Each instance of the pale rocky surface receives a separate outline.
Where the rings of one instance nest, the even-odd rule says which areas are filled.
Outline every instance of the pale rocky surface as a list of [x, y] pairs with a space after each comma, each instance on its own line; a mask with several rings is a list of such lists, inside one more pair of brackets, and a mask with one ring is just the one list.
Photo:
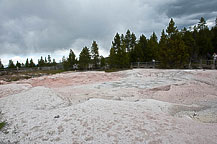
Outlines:
[[0, 143], [18, 143], [22, 144], [37, 143], [59, 144], [60, 143], [119, 143], [123, 144], [140, 143], [170, 143], [191, 144], [195, 143], [203, 144], [207, 143], [212, 144], [217, 144], [217, 71], [191, 70], [168, 70], [146, 69], [136, 69], [132, 70], [111, 73], [99, 72], [70, 72], [19, 81], [0, 85], [0, 121], [7, 121], [7, 125], [0, 133]]

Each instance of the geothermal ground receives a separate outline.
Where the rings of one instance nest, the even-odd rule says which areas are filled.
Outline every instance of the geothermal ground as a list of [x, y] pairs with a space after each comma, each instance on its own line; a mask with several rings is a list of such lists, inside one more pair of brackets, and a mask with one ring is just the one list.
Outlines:
[[189, 144], [193, 143], [202, 144], [217, 144], [217, 71], [213, 70], [167, 70], [145, 69], [135, 69], [131, 70], [111, 73], [99, 72], [70, 72], [7, 83], [1, 81], [0, 90], [0, 122], [6, 121], [6, 126], [0, 130], [0, 144], [14, 143], [25, 144], [35, 143], [52, 144], [91, 143], [95, 144], [116, 143], [125, 144], [138, 143], [145, 144], [172, 143]]

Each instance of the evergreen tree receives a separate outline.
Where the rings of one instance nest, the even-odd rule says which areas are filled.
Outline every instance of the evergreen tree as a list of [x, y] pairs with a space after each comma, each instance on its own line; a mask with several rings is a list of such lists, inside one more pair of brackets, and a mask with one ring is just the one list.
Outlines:
[[20, 64], [17, 60], [16, 67], [21, 68], [21, 62]]
[[168, 59], [167, 63], [170, 69], [171, 68], [179, 68], [184, 66], [187, 62], [189, 56], [188, 53], [187, 48], [183, 40], [182, 39], [180, 31], [179, 33], [177, 27], [176, 28], [175, 23], [172, 18], [171, 20], [168, 27], [167, 26], [167, 30], [166, 30], [168, 34], [167, 39], [167, 57], [168, 55], [167, 59]]
[[48, 55], [48, 63], [50, 66], [51, 62], [51, 57], [52, 56]]
[[116, 61], [117, 57], [114, 47], [113, 49], [113, 46], [110, 50], [109, 60], [109, 64], [110, 68], [114, 68], [117, 67], [117, 61], [116, 63], [117, 59]]
[[58, 65], [57, 64], [55, 60], [54, 58], [52, 64], [54, 66]]
[[48, 62], [46, 58], [45, 56], [44, 65], [47, 66]]
[[76, 60], [77, 62], [76, 57], [73, 51], [72, 50], [71, 48], [70, 50], [69, 56], [67, 60], [67, 61], [69, 69], [73, 69], [73, 65], [77, 63]]
[[62, 58], [62, 62], [64, 70], [68, 70], [69, 68], [68, 62], [66, 58], [65, 57], [64, 55]]
[[93, 41], [91, 48], [91, 52], [93, 60], [94, 67], [97, 68], [99, 67], [99, 49], [97, 44], [96, 41]]
[[193, 38], [195, 42], [195, 47], [193, 51], [193, 58], [194, 60], [198, 60], [199, 54], [199, 47], [197, 41], [198, 43], [198, 31], [196, 26], [194, 26], [192, 33]]
[[204, 18], [202, 16], [198, 24], [197, 29], [200, 30], [208, 29], [207, 25], [206, 27], [206, 22]]
[[171, 17], [170, 23], [169, 21], [169, 25], [166, 30], [166, 31], [168, 35], [168, 38], [173, 39], [175, 39], [176, 34], [177, 36], [178, 31], [177, 26], [176, 28], [175, 23], [173, 19]]
[[150, 41], [149, 39], [147, 44], [148, 46], [149, 51], [150, 50], [152, 54], [151, 53], [151, 58], [155, 60], [158, 60], [158, 55], [159, 51], [158, 46], [158, 40], [156, 35], [153, 31], [153, 33], [150, 38]]
[[136, 44], [136, 36], [133, 32], [131, 35], [130, 48], [131, 51], [135, 48]]
[[12, 60], [9, 60], [8, 68], [16, 68], [16, 67], [13, 62]]
[[[173, 57], [170, 58], [172, 58], [170, 62], [170, 63], [174, 64], [170, 66], [172, 67], [177, 68], [183, 68], [183, 67], [188, 65], [185, 65], [189, 62], [189, 58], [188, 49], [185, 44], [184, 41], [183, 41], [180, 33], [178, 33], [177, 37], [174, 41], [173, 40], [171, 45], [172, 47], [173, 50], [174, 48], [173, 53]], [[170, 40], [169, 43], [170, 45]]]
[[130, 45], [130, 50], [128, 54], [129, 55], [129, 59], [130, 63], [135, 62], [136, 62], [135, 53], [135, 48], [137, 44], [136, 41], [136, 37], [134, 33], [131, 34]]
[[120, 55], [121, 51], [120, 53], [121, 49], [121, 39], [119, 34], [117, 33], [114, 38], [114, 41], [112, 42], [112, 46], [110, 50], [110, 55], [109, 60], [110, 58], [109, 63], [111, 68], [119, 68], [119, 59], [118, 55]]
[[120, 35], [117, 33], [115, 37], [113, 42], [112, 43], [112, 47], [114, 48], [116, 55], [118, 51], [119, 48], [120, 50], [121, 42]]
[[198, 24], [197, 31], [196, 42], [197, 48], [198, 46], [199, 53], [198, 53], [200, 58], [205, 58], [207, 54], [208, 53], [212, 53], [214, 52], [212, 42], [211, 35], [212, 35], [207, 26], [206, 27], [206, 22], [204, 18], [202, 17], [199, 22]]
[[41, 57], [40, 61], [39, 59], [38, 62], [38, 66], [41, 67], [45, 66], [45, 63], [42, 56]]
[[131, 39], [132, 39], [130, 30], [127, 30], [125, 37], [125, 43], [127, 51], [128, 52], [130, 52], [132, 50], [131, 45]]
[[29, 62], [28, 57], [26, 60], [25, 67], [28, 68], [29, 66]]
[[100, 56], [100, 67], [103, 68], [106, 66], [105, 58], [102, 56]]
[[148, 48], [148, 42], [145, 36], [143, 35], [142, 35], [139, 40], [138, 45], [140, 51], [136, 52], [138, 53], [137, 56], [138, 57], [140, 62], [147, 62], [152, 60], [152, 50], [149, 46]]
[[215, 27], [217, 27], [217, 16], [215, 22]]
[[129, 67], [129, 57], [127, 53], [127, 49], [124, 36], [122, 33], [121, 38], [121, 44], [120, 48], [119, 48], [117, 53], [118, 63], [119, 66], [117, 67], [121, 68], [125, 68]]
[[213, 52], [217, 53], [217, 19], [216, 17], [216, 22], [215, 26], [211, 29], [212, 37], [211, 41], [212, 41]]
[[85, 46], [82, 50], [79, 56], [79, 68], [82, 69], [88, 69], [89, 63], [90, 65], [91, 57], [90, 52], [88, 48]]
[[0, 58], [0, 69], [4, 69], [4, 65], [2, 63]]
[[193, 37], [193, 33], [189, 31], [185, 28], [183, 30], [183, 34], [182, 38], [186, 46], [188, 52], [189, 58], [190, 63], [192, 60], [196, 59], [196, 55], [197, 55], [196, 51], [197, 51], [196, 47], [196, 43], [194, 38]]
[[160, 64], [162, 68], [167, 68], [168, 66], [168, 56], [169, 52], [167, 46], [168, 41], [167, 43], [167, 37], [164, 30], [163, 30], [161, 34], [161, 37], [159, 43], [159, 59], [161, 63]]
[[35, 67], [35, 65], [32, 58], [31, 57], [29, 67]]
[[135, 60], [135, 61], [140, 62], [147, 62], [152, 60], [152, 56], [151, 49], [148, 48], [147, 44], [147, 40], [145, 36], [143, 35], [141, 35], [137, 45], [136, 44], [134, 55], [136, 59]]

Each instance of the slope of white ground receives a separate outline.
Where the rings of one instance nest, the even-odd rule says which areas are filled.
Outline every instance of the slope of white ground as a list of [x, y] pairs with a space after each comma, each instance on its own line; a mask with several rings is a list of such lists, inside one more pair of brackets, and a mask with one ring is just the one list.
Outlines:
[[197, 143], [202, 144], [206, 143], [213, 144], [217, 143], [217, 81], [217, 75], [216, 71], [200, 71], [168, 70], [146, 70], [138, 69], [113, 73], [95, 72], [73, 73], [68, 73], [42, 77], [0, 86], [0, 93], [9, 95], [0, 98], [0, 121], [7, 121], [7, 125], [0, 133], [0, 143], [21, 143], [19, 144], [40, 143], [56, 144], [63, 143], [100, 143], [118, 143], [122, 144], [141, 143], [178, 143], [182, 144]]
[[14, 84], [7, 84], [3, 85], [0, 85], [0, 98], [3, 97], [9, 96], [10, 95], [19, 93], [23, 91], [27, 90], [32, 87], [30, 84], [18, 84], [20, 85]]

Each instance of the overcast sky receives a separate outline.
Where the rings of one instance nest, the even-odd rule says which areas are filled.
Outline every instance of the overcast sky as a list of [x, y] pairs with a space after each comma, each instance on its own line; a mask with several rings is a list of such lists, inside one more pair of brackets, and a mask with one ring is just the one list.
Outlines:
[[96, 40], [99, 45], [101, 55], [107, 56], [115, 33], [125, 33], [128, 28], [138, 36], [144, 33], [148, 38], [153, 31], [159, 36], [162, 29], [165, 29], [168, 24], [171, 17], [175, 20], [176, 24], [179, 28], [188, 27], [199, 22], [200, 17], [204, 17], [209, 25], [213, 25], [217, 14], [217, 0], [133, 0], [0, 0], [0, 57], [4, 64], [7, 64], [9, 59], [18, 60], [24, 62], [27, 57], [32, 58], [36, 61], [41, 55], [46, 56], [50, 53], [52, 58], [56, 58], [58, 62], [63, 55], [67, 56], [70, 48], [74, 50], [77, 57], [82, 48], [86, 46], [90, 47], [93, 40]]

